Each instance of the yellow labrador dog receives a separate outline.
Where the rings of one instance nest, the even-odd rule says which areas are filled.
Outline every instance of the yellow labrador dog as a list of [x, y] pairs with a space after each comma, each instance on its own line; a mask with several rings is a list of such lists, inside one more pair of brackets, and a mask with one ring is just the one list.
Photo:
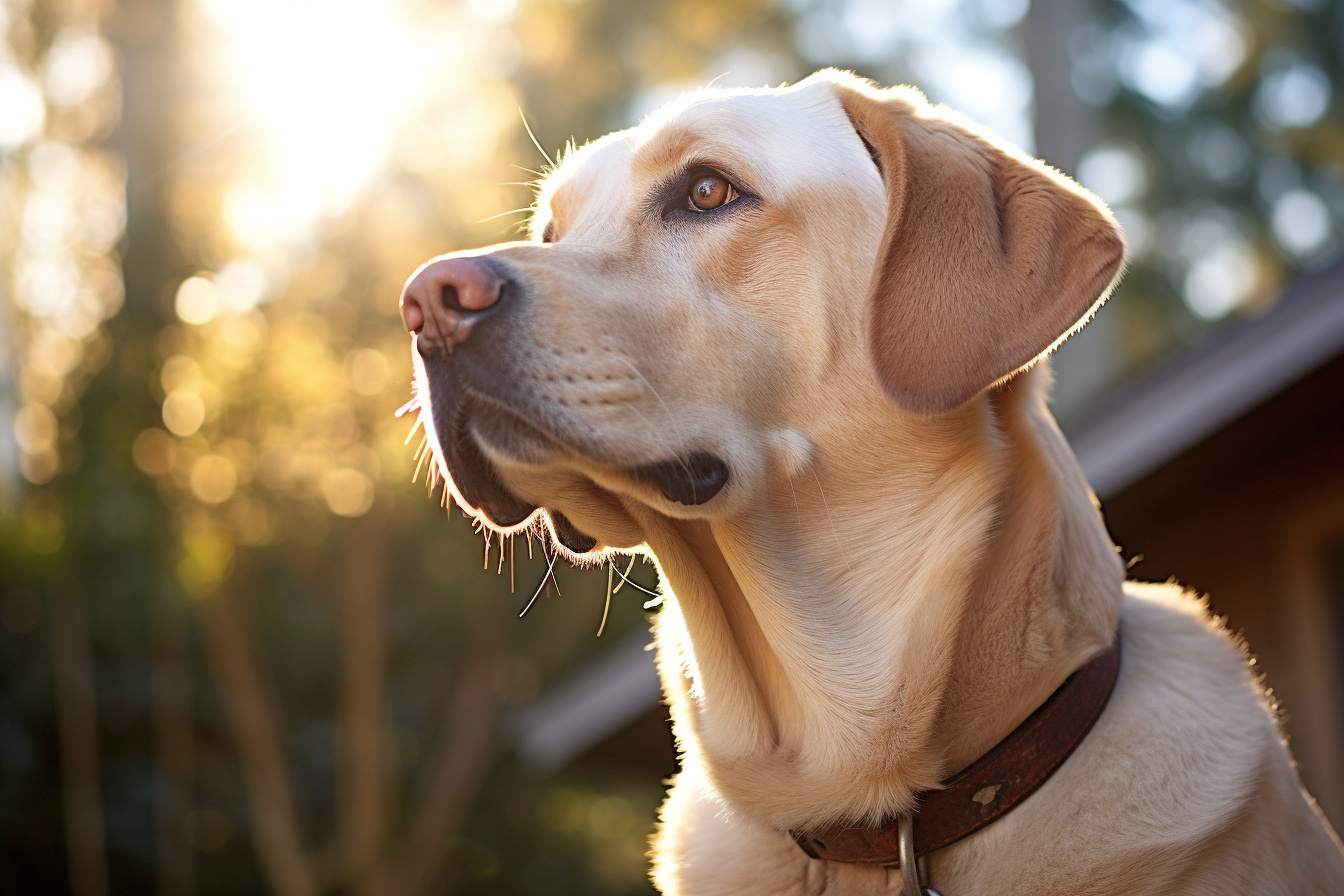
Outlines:
[[[945, 894], [1344, 894], [1341, 843], [1301, 788], [1267, 700], [1238, 643], [1179, 588], [1128, 583], [1088, 486], [1043, 402], [1049, 376], [1039, 359], [1092, 314], [1120, 276], [1126, 249], [1113, 217], [1092, 194], [909, 88], [880, 89], [847, 73], [824, 71], [790, 88], [692, 93], [639, 125], [569, 153], [540, 190], [532, 240], [435, 258], [412, 276], [402, 298], [425, 427], [456, 504], [500, 531], [540, 527], [576, 561], [651, 550], [669, 591], [655, 622], [659, 668], [684, 760], [653, 840], [653, 881], [667, 894], [897, 894], [933, 887]], [[969, 799], [993, 819], [931, 843], [935, 805], [968, 765], [984, 773]], [[1096, 685], [1086, 693], [1065, 681], [1080, 667]], [[1048, 752], [1047, 769], [1022, 770]]]

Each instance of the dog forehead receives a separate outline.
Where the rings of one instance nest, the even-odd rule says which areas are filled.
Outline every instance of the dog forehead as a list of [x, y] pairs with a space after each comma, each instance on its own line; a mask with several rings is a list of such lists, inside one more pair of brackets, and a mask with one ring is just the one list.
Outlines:
[[811, 81], [790, 87], [758, 90], [728, 90], [708, 89], [690, 94], [656, 114], [633, 133], [641, 139], [639, 156], [654, 156], [679, 143], [728, 152], [745, 160], [759, 175], [786, 174], [799, 167], [818, 168], [849, 160], [845, 148], [858, 149], [862, 146], [830, 83]]
[[687, 94], [650, 115], [637, 127], [607, 135], [567, 156], [543, 187], [538, 204], [548, 216], [573, 224], [596, 208], [604, 221], [613, 221], [613, 212], [643, 199], [648, 187], [689, 161], [746, 168], [759, 188], [784, 195], [794, 187], [812, 185], [818, 177], [867, 175], [880, 188], [877, 173], [829, 82], [812, 80], [791, 87], [756, 90], [707, 89]]
[[627, 191], [628, 174], [634, 150], [627, 130], [612, 133], [567, 154], [543, 182], [537, 198], [538, 224], [553, 218], [567, 224], [574, 221], [585, 209], [602, 208], [611, 209], [619, 207]]

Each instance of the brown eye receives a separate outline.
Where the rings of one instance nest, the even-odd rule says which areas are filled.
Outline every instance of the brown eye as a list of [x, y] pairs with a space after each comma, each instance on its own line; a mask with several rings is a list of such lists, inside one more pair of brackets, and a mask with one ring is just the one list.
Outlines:
[[697, 210], [706, 211], [721, 207], [736, 198], [736, 192], [730, 184], [721, 176], [714, 174], [705, 174], [694, 179], [691, 184], [688, 197], [691, 206]]

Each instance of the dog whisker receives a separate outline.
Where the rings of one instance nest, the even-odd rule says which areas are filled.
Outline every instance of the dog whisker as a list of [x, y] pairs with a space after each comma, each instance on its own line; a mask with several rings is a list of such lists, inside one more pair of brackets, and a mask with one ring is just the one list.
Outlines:
[[[662, 601], [663, 595], [645, 588], [627, 577], [626, 574], [617, 571], [617, 575], [621, 576], [622, 580], [622, 584], [628, 584], [633, 588], [651, 596], [657, 599], [658, 603]], [[632, 558], [631, 565], [631, 569], [633, 566], [634, 558]], [[644, 607], [649, 608], [648, 603]]]
[[[553, 168], [558, 164], [558, 160], [553, 160], [549, 154], [545, 151], [536, 137], [529, 124], [521, 107], [519, 111], [521, 119], [527, 133], [533, 144], [546, 162], [548, 168]], [[539, 173], [538, 176], [545, 176]]]
[[[425, 461], [432, 453], [428, 448], [428, 441], [427, 436], [423, 436], [415, 454], [416, 464], [411, 481], [413, 483], [418, 481], [421, 469], [424, 465]], [[431, 488], [434, 475], [434, 470], [432, 465], [427, 475], [427, 483], [429, 483]]]
[[[684, 441], [676, 424], [676, 417], [657, 390], [638, 368], [627, 359], [619, 356], [619, 360], [623, 363], [646, 385], [662, 407], [679, 445], [686, 446], [686, 442]], [[676, 459], [688, 476], [694, 476], [684, 458], [678, 455]]]
[[653, 422], [640, 412], [636, 405], [628, 400], [622, 402], [630, 411], [636, 415], [648, 430], [650, 434], [656, 436], [657, 430]]
[[[559, 556], [558, 552], [550, 554], [543, 541], [543, 556], [549, 556], [549, 563], [531, 598], [518, 614], [518, 618], [522, 618], [528, 613], [535, 602], [545, 588], [555, 580], [553, 574], [555, 563]], [[559, 595], [558, 584], [556, 590]]]
[[797, 521], [800, 529], [803, 525], [801, 513], [801, 508], [793, 482], [792, 477], [786, 477], [791, 491], [795, 508]]
[[479, 220], [476, 224], [485, 223], [508, 215], [527, 212], [532, 212], [532, 207], [529, 206], [505, 211]]
[[613, 593], [614, 561], [609, 561], [608, 568], [606, 595], [602, 618], [595, 636], [601, 638], [608, 618]]
[[829, 531], [837, 547], [837, 556], [852, 573], [853, 567], [848, 558], [839, 537], [838, 529], [818, 477], [814, 468], [809, 467], [811, 474], [818, 487], [818, 493], [830, 525]]
[[621, 574], [622, 581], [616, 585], [615, 591], [618, 592], [625, 585], [628, 580], [628, 574], [632, 571], [636, 558], [632, 555], [628, 564], [625, 573]]

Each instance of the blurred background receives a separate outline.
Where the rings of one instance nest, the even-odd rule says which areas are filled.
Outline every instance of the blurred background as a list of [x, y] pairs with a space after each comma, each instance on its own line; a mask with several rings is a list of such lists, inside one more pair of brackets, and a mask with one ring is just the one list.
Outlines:
[[[506, 556], [416, 480], [411, 421], [393, 414], [409, 397], [409, 347], [395, 306], [404, 277], [431, 254], [513, 238], [529, 209], [532, 181], [549, 153], [628, 125], [689, 86], [771, 86], [835, 64], [888, 83], [912, 82], [1078, 178], [1111, 204], [1130, 237], [1134, 266], [1100, 318], [1058, 354], [1056, 405], [1138, 577], [1181, 576], [1246, 633], [1285, 712], [1305, 777], [1339, 825], [1344, 807], [1344, 612], [1344, 272], [1334, 264], [1344, 244], [1344, 8], [1324, 0], [0, 0], [0, 885], [11, 894], [646, 894], [644, 844], [674, 760], [644, 645], [648, 595], [631, 586], [616, 592], [600, 639], [609, 573], [564, 570], [519, 620], [544, 570], [541, 554]], [[652, 589], [652, 568], [636, 563], [629, 577]]]

